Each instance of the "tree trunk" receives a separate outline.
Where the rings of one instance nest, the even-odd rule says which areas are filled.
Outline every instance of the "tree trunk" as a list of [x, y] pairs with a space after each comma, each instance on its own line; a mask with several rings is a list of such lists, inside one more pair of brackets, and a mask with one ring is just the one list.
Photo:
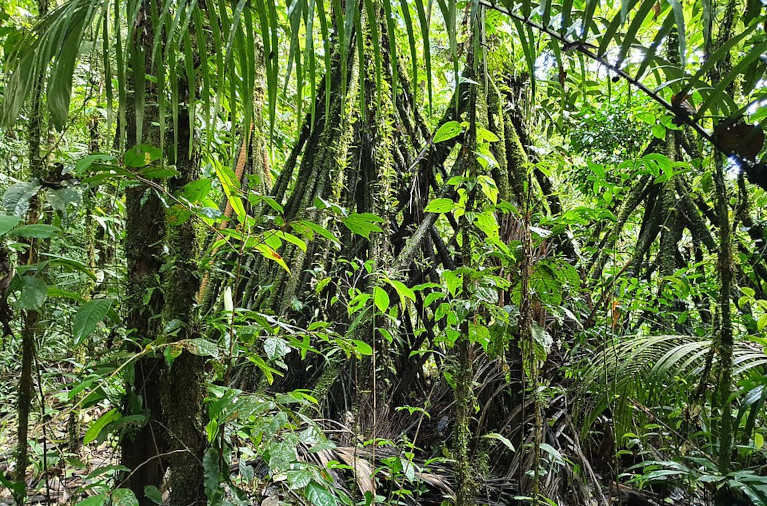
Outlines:
[[[162, 294], [158, 282], [162, 260], [162, 242], [165, 227], [164, 218], [165, 210], [154, 190], [142, 185], [127, 188], [125, 197], [126, 215], [124, 248], [127, 261], [126, 312], [125, 324], [136, 351], [157, 337], [159, 330], [159, 316], [162, 310]], [[146, 416], [145, 423], [133, 433], [126, 434], [122, 442], [122, 465], [132, 469], [122, 485], [134, 492], [141, 506], [149, 506], [154, 503], [144, 495], [145, 486], [160, 486], [165, 472], [164, 459], [168, 444], [160, 397], [162, 372], [165, 368], [162, 357], [146, 356], [139, 359], [134, 366], [133, 380], [126, 388], [124, 415], [139, 414]], [[141, 143], [159, 146], [159, 131], [151, 125], [157, 118], [157, 87], [148, 79], [144, 80], [143, 75], [152, 73], [150, 57], [146, 52], [153, 45], [153, 30], [150, 13], [152, 7], [150, 0], [143, 0], [136, 19], [132, 63], [131, 88], [136, 88], [137, 78], [145, 83], [145, 107], [142, 126], [137, 125], [137, 106], [136, 93], [128, 93], [126, 134], [128, 149]]]
[[[176, 505], [206, 505], [202, 462], [206, 441], [200, 416], [204, 394], [203, 375], [204, 358], [185, 351], [173, 361], [163, 382], [163, 404], [168, 423], [170, 459], [170, 503]], [[197, 289], [200, 283], [197, 275], [198, 241], [194, 223], [191, 219], [175, 224], [170, 216], [168, 230], [168, 242], [172, 264], [167, 273], [168, 278], [165, 287], [165, 309], [164, 314], [166, 326], [179, 326], [174, 340], [182, 340], [197, 337], [199, 333], [195, 311]], [[195, 180], [198, 172], [196, 150], [190, 142], [190, 137], [193, 133], [189, 107], [189, 85], [183, 78], [179, 83], [179, 102], [185, 105], [179, 108], [176, 154], [176, 167], [179, 174], [169, 181], [169, 191], [174, 192], [180, 191], [184, 185]]]
[[[15, 479], [23, 485], [22, 492], [13, 494], [17, 504], [22, 504], [26, 496], [26, 469], [29, 464], [28, 449], [28, 431], [33, 389], [32, 367], [35, 357], [35, 341], [40, 314], [35, 310], [26, 310], [23, 315], [21, 370], [19, 381], [17, 412], [18, 416], [16, 474]], [[28, 125], [28, 152], [31, 178], [43, 179], [44, 175], [45, 163], [41, 156], [40, 145], [42, 133], [41, 96], [42, 80], [38, 80], [35, 84], [31, 99], [31, 112]], [[37, 262], [36, 239], [29, 238], [27, 249], [19, 255], [19, 264], [29, 265]], [[41, 209], [40, 199], [35, 195], [30, 200], [26, 218], [27, 225], [37, 223]], [[42, 18], [48, 11], [48, 0], [38, 0], [38, 15]]]

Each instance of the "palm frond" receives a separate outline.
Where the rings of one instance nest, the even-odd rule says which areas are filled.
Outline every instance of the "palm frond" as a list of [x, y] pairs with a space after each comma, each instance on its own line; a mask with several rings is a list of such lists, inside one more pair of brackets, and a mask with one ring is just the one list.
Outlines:
[[[674, 405], [690, 398], [690, 390], [697, 386], [713, 342], [709, 339], [702, 340], [680, 335], [654, 335], [650, 336], [631, 336], [620, 338], [617, 342], [604, 345], [596, 355], [590, 358], [583, 371], [578, 387], [578, 399], [583, 399], [583, 403], [579, 408], [585, 421], [584, 432], [606, 408], [610, 407], [616, 419], [621, 419], [624, 430], [630, 430], [633, 401], [643, 405]], [[767, 365], [767, 357], [761, 349], [755, 349], [751, 343], [736, 343], [733, 351], [734, 377], [742, 376], [754, 369]]]

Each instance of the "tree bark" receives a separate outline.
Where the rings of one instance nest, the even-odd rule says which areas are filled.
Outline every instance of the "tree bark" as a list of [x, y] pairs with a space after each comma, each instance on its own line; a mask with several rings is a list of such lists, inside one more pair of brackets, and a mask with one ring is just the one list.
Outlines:
[[[162, 264], [162, 243], [165, 229], [164, 208], [155, 191], [144, 185], [135, 185], [126, 189], [125, 253], [127, 262], [126, 311], [125, 323], [135, 352], [146, 343], [154, 341], [159, 332], [159, 316], [162, 310], [163, 298], [158, 281]], [[144, 424], [123, 438], [121, 464], [132, 470], [122, 484], [134, 492], [141, 506], [149, 506], [153, 504], [145, 495], [145, 486], [159, 487], [165, 474], [164, 457], [168, 446], [160, 396], [164, 363], [162, 357], [144, 356], [134, 364], [133, 379], [126, 387], [124, 415], [141, 413], [147, 417]], [[137, 106], [135, 93], [128, 93], [126, 108], [126, 132], [127, 148], [132, 149], [136, 144], [145, 143], [158, 146], [160, 133], [152, 124], [157, 118], [157, 88], [150, 80], [145, 79], [145, 108], [141, 129], [137, 123]], [[134, 28], [133, 58], [129, 86], [134, 89], [138, 74], [152, 74], [151, 56], [145, 53], [152, 47], [154, 34], [150, 13], [152, 6], [150, 0], [142, 0]]]
[[[18, 417], [17, 436], [16, 474], [15, 480], [26, 486], [26, 469], [29, 464], [28, 447], [28, 430], [34, 384], [32, 376], [32, 368], [35, 357], [35, 340], [40, 316], [37, 310], [28, 310], [23, 313], [21, 372], [19, 380], [17, 413]], [[41, 93], [42, 83], [41, 79], [35, 83], [32, 95], [31, 111], [28, 126], [28, 153], [31, 178], [44, 178], [45, 162], [41, 156], [40, 145], [42, 134]], [[27, 249], [19, 255], [19, 264], [31, 265], [37, 261], [36, 239], [29, 238]], [[27, 225], [37, 223], [41, 209], [40, 199], [34, 195], [30, 200], [26, 218]], [[40, 19], [48, 13], [48, 0], [38, 0], [38, 14]], [[15, 493], [14, 498], [18, 504], [22, 504], [26, 496], [26, 490], [22, 488], [22, 493]]]
[[[170, 503], [181, 505], [206, 505], [202, 460], [206, 445], [206, 438], [202, 430], [201, 410], [204, 396], [203, 379], [204, 358], [184, 351], [172, 363], [163, 382], [163, 405], [168, 424], [170, 459]], [[194, 224], [190, 218], [182, 223], [168, 225], [168, 242], [172, 264], [167, 273], [168, 278], [165, 287], [165, 321], [179, 326], [174, 340], [178, 341], [199, 336], [195, 311], [197, 289], [200, 282], [196, 273], [199, 244]], [[190, 117], [189, 100], [190, 87], [185, 79], [179, 82], [179, 101], [185, 105], [179, 108], [176, 156], [178, 175], [169, 181], [169, 191], [174, 192], [180, 191], [186, 184], [195, 180], [198, 172], [197, 153], [190, 141], [193, 130]]]

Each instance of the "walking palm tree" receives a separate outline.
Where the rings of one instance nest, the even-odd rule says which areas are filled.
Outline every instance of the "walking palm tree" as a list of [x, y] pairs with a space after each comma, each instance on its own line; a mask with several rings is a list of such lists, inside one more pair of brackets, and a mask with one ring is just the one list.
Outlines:
[[[461, 42], [459, 2], [449, 0], [433, 2], [315, 1], [213, 3], [199, 0], [172, 2], [69, 0], [41, 19], [14, 50], [2, 104], [2, 124], [8, 126], [18, 118], [36, 82], [44, 82], [51, 122], [59, 130], [67, 128], [73, 75], [85, 41], [99, 49], [112, 125], [122, 153], [131, 150], [152, 158], [151, 149], [137, 145], [173, 146], [169, 160], [179, 172], [167, 185], [174, 192], [195, 178], [195, 138], [209, 147], [216, 131], [226, 119], [233, 140], [227, 147], [231, 168], [240, 169], [240, 155], [252, 141], [253, 124], [261, 117], [262, 98], [268, 111], [263, 126], [273, 140], [282, 85], [294, 81], [299, 118], [305, 103], [310, 104], [295, 147], [272, 191], [288, 220], [315, 219], [304, 212], [319, 197], [344, 198], [358, 214], [400, 215], [396, 244], [359, 242], [384, 270], [409, 268], [413, 255], [429, 241], [440, 251], [439, 238], [430, 232], [433, 217], [421, 209], [411, 214], [386, 207], [387, 192], [396, 193], [391, 172], [396, 152], [431, 152], [424, 174], [424, 196], [438, 181], [431, 169], [445, 160], [453, 144], [438, 145], [418, 112], [418, 100], [433, 102], [430, 35], [431, 18], [438, 11], [447, 30], [455, 84], [455, 108], [446, 112], [441, 123], [458, 120], [471, 102], [461, 90], [468, 78], [483, 82], [487, 46], [482, 25], [489, 13], [497, 13], [512, 27], [534, 91], [542, 56], [549, 56], [560, 71], [563, 99], [570, 99], [564, 89], [589, 67], [598, 66], [613, 79], [623, 79], [661, 105], [677, 124], [687, 124], [700, 138], [726, 155], [734, 156], [755, 184], [765, 185], [755, 135], [739, 136], [738, 118], [762, 99], [757, 91], [733, 96], [731, 83], [744, 80], [743, 90], [754, 89], [765, 67], [760, 58], [767, 46], [759, 27], [761, 5], [751, 1], [740, 19], [726, 16], [737, 3], [642, 0], [609, 5], [593, 0], [555, 3], [471, 1], [467, 43]], [[126, 325], [151, 342], [159, 331], [151, 317], [165, 311], [168, 320], [185, 320], [193, 292], [215, 291], [217, 287], [200, 289], [190, 266], [178, 264], [167, 282], [174, 285], [163, 302], [159, 290], [150, 299], [150, 312], [141, 308], [143, 295], [156, 284], [162, 262], [159, 250], [165, 231], [160, 200], [144, 178], [126, 192], [127, 219], [126, 244], [132, 286]], [[289, 270], [257, 254], [249, 268], [258, 275], [244, 280], [237, 289], [243, 299], [274, 312], [288, 312], [293, 298], [308, 282], [300, 276], [312, 255], [290, 244], [280, 254]], [[125, 462], [134, 470], [128, 484], [142, 500], [146, 485], [159, 485], [163, 472], [163, 453], [182, 450], [172, 440], [190, 429], [180, 424], [159, 432], [149, 431], [133, 441], [152, 442]], [[141, 361], [134, 389], [149, 420], [163, 412], [160, 380], [164, 365], [160, 358]], [[609, 237], [615, 237], [641, 199], [659, 191], [648, 177], [636, 183]], [[660, 231], [666, 211], [658, 206], [638, 243], [637, 262], [642, 265]], [[171, 468], [200, 470], [202, 440], [188, 454], [190, 460], [171, 460]], [[364, 102], [373, 95], [360, 128], [346, 114], [346, 103]], [[275, 277], [287, 290], [256, 297], [254, 284]], [[189, 241], [189, 230], [173, 229], [168, 240], [178, 255]], [[342, 175], [347, 182], [366, 181], [367, 187], [344, 194], [330, 183]], [[679, 183], [667, 185], [665, 198], [686, 201], [687, 188]], [[513, 126], [506, 136], [508, 158], [520, 154]], [[387, 130], [385, 124], [395, 118], [410, 126], [405, 136]], [[699, 210], [688, 214], [689, 227], [704, 235]], [[508, 182], [522, 205], [524, 177]], [[199, 378], [201, 362], [190, 361], [187, 378]], [[730, 377], [723, 373], [722, 402], [727, 403]], [[459, 75], [465, 55], [472, 55], [471, 70]], [[138, 444], [127, 439], [123, 451], [130, 456]], [[174, 482], [174, 494], [197, 489]], [[262, 65], [266, 93], [257, 93]], [[371, 56], [372, 66], [361, 68], [360, 56]], [[348, 168], [341, 161], [351, 156], [360, 162]], [[362, 144], [378, 157], [366, 160]], [[399, 61], [410, 58], [410, 76]], [[422, 74], [426, 81], [426, 93], [417, 86]], [[146, 241], [158, 250], [135, 247]], [[193, 325], [178, 338], [193, 336]], [[679, 58], [663, 58], [672, 48]], [[458, 495], [470, 503], [470, 490]], [[375, 167], [371, 174], [360, 172], [368, 165]], [[176, 362], [169, 375], [183, 370]], [[409, 225], [418, 228], [407, 237]], [[441, 262], [452, 261], [442, 252]], [[714, 25], [727, 37], [717, 36]]]

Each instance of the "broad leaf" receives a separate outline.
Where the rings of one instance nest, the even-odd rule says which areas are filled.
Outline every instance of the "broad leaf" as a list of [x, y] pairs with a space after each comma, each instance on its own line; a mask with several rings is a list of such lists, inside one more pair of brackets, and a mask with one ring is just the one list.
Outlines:
[[73, 329], [75, 344], [79, 344], [93, 333], [98, 325], [105, 317], [108, 311], [114, 302], [114, 299], [105, 298], [92, 300], [85, 303], [80, 307], [75, 315], [74, 320]]
[[381, 313], [385, 313], [389, 308], [390, 300], [388, 295], [385, 290], [380, 287], [376, 286], [373, 290], [374, 302], [376, 306]]
[[435, 144], [449, 140], [461, 134], [462, 130], [461, 124], [457, 121], [449, 121], [440, 126], [434, 136], [433, 141]]
[[37, 194], [41, 186], [34, 182], [21, 182], [11, 185], [4, 193], [2, 199], [2, 206], [9, 215], [20, 216], [24, 216], [29, 208], [29, 200]]
[[445, 198], [437, 198], [429, 202], [425, 209], [426, 212], [437, 213], [445, 213], [450, 212], [454, 210], [456, 206], [455, 202], [451, 199]]
[[28, 310], [40, 310], [43, 306], [47, 298], [48, 292], [48, 285], [41, 279], [36, 277], [26, 276], [21, 276], [21, 291], [16, 305], [21, 309]]
[[371, 213], [353, 213], [343, 220], [344, 225], [355, 234], [365, 237], [366, 239], [370, 239], [370, 232], [382, 232], [382, 229], [377, 225], [375, 223], [384, 221], [383, 219]]
[[114, 408], [102, 415], [102, 416], [88, 428], [83, 440], [83, 444], [86, 445], [95, 440], [107, 425], [117, 420], [122, 416], [118, 408]]
[[62, 230], [52, 225], [42, 224], [34, 224], [32, 225], [25, 225], [18, 227], [11, 231], [11, 235], [28, 238], [41, 239], [49, 239], [53, 237]]
[[325, 486], [319, 484], [313, 481], [306, 486], [305, 494], [308, 501], [315, 506], [337, 506], [337, 502], [333, 495], [328, 490]]
[[139, 503], [133, 491], [129, 489], [123, 488], [119, 488], [115, 490], [111, 493], [112, 501], [112, 506], [139, 506]]
[[21, 217], [17, 216], [0, 215], [0, 236], [4, 235], [14, 227], [21, 221]]
[[260, 243], [255, 246], [255, 249], [265, 257], [270, 260], [275, 261], [279, 265], [286, 271], [290, 274], [290, 270], [283, 258], [273, 248], [268, 245], [264, 243]]
[[134, 147], [127, 151], [126, 152], [124, 158], [124, 165], [131, 168], [142, 168], [158, 160], [162, 157], [162, 151], [156, 147], [142, 144]]

